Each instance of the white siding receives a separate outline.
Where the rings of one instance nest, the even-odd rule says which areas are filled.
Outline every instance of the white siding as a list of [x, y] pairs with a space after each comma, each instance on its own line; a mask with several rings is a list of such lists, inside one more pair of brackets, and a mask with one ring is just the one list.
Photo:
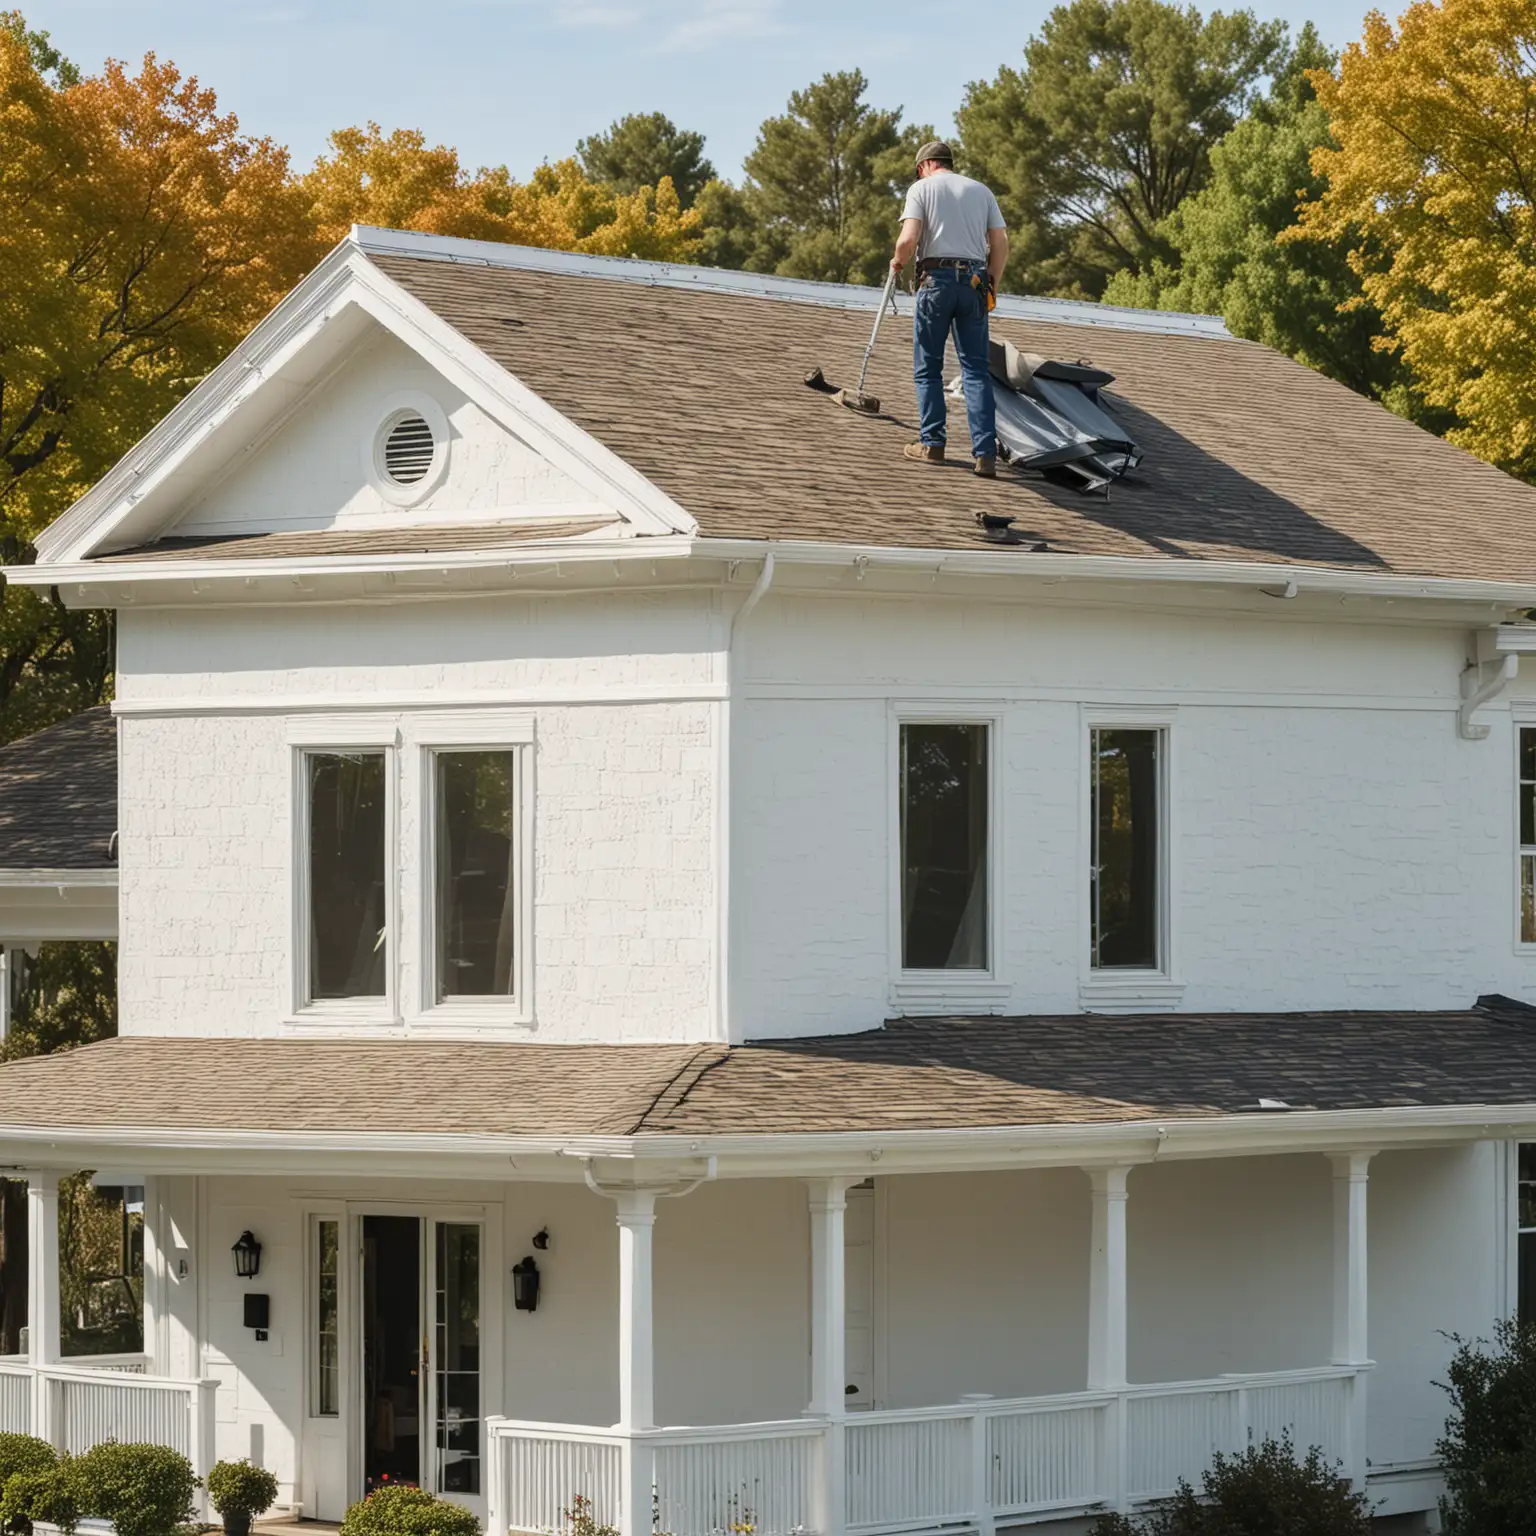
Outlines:
[[1492, 713], [1489, 741], [1465, 742], [1455, 732], [1456, 685], [1466, 642], [1460, 631], [1174, 615], [1081, 607], [853, 598], [768, 597], [747, 626], [741, 669], [745, 697], [733, 726], [733, 1029], [744, 1038], [873, 1028], [893, 1013], [894, 716], [901, 705], [940, 705], [998, 716], [999, 995], [995, 1012], [1076, 1012], [1086, 944], [1085, 724], [1095, 706], [1133, 706], [1171, 713], [1174, 966], [1185, 1011], [1460, 1008], [1490, 989], [1536, 999], [1536, 960], [1514, 952], [1513, 756], [1508, 714]]
[[592, 495], [487, 416], [416, 353], [378, 327], [373, 336], [277, 429], [199, 496], [172, 530], [179, 536], [378, 526], [402, 520], [402, 511], [384, 500], [366, 479], [365, 460], [392, 396], [413, 392], [431, 397], [448, 419], [450, 431], [449, 463], [440, 483], [404, 515], [444, 517], [464, 513], [474, 516], [592, 503]]
[[[683, 600], [487, 600], [291, 612], [282, 626], [252, 613], [123, 616], [122, 697], [130, 703], [207, 697], [208, 713], [130, 714], [123, 721], [120, 861], [122, 897], [121, 1027], [126, 1034], [271, 1034], [288, 1012], [291, 992], [292, 756], [284, 698], [334, 699], [344, 704], [416, 716], [466, 696], [534, 720], [534, 990], [537, 1030], [546, 1039], [701, 1039], [715, 1032], [715, 820], [720, 706], [710, 698], [712, 607], [706, 597]], [[399, 838], [401, 1001], [408, 1021], [418, 1013], [422, 880], [418, 805], [407, 772]], [[642, 696], [634, 702], [605, 704], [608, 691]], [[181, 666], [194, 655], [204, 669], [193, 678]]]

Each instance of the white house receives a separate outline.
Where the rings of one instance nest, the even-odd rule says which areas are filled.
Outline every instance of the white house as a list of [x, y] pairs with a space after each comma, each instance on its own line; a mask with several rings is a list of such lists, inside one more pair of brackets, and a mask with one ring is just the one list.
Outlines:
[[[1103, 497], [1017, 471], [993, 484], [900, 459], [913, 408], [905, 337], [887, 326], [870, 379], [888, 414], [861, 418], [800, 383], [812, 364], [850, 384], [875, 301], [868, 291], [358, 229], [128, 457], [41, 538], [37, 563], [7, 576], [118, 613], [120, 1038], [0, 1068], [0, 1161], [30, 1178], [32, 1303], [27, 1356], [0, 1361], [0, 1422], [79, 1448], [111, 1434], [269, 1465], [294, 1512], [329, 1521], [380, 1481], [419, 1481], [475, 1508], [492, 1533], [555, 1531], [578, 1493], [627, 1533], [859, 1536], [1071, 1523], [1166, 1492], [1221, 1451], [1282, 1431], [1337, 1458], [1399, 1529], [1422, 1529], [1434, 1502], [1447, 1333], [1483, 1334], [1518, 1305], [1518, 1145], [1536, 1134], [1536, 695], [1517, 660], [1536, 644], [1536, 493], [1209, 319], [1006, 299], [996, 325], [1020, 350], [1114, 374], [1101, 402], [1145, 457]], [[110, 1369], [59, 1360], [56, 1191], [61, 1172], [106, 1166], [146, 1179], [146, 1357]], [[977, 513], [1029, 535], [1001, 543]]]

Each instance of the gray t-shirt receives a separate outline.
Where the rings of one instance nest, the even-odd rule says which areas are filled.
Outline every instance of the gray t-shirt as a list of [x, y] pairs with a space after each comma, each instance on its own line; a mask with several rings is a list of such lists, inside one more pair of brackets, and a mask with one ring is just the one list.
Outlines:
[[908, 190], [902, 218], [922, 220], [918, 259], [950, 257], [986, 263], [988, 256], [988, 231], [1007, 227], [994, 194], [984, 184], [954, 172], [939, 172], [917, 181]]

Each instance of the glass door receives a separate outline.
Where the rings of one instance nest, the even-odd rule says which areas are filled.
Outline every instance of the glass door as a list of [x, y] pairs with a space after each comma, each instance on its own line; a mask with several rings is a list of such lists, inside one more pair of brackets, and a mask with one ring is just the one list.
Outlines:
[[429, 1252], [430, 1366], [429, 1377], [430, 1485], [435, 1492], [479, 1511], [483, 1509], [483, 1424], [481, 1339], [483, 1226], [477, 1222], [433, 1221]]

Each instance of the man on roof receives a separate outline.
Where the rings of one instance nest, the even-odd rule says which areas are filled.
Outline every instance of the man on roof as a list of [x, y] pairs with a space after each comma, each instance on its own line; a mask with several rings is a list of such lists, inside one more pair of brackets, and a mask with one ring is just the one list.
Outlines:
[[947, 436], [943, 369], [946, 340], [952, 333], [960, 366], [976, 475], [994, 479], [996, 458], [995, 403], [988, 356], [988, 316], [1008, 255], [1006, 225], [995, 196], [984, 184], [955, 172], [950, 145], [931, 140], [917, 152], [917, 180], [908, 191], [891, 266], [897, 275], [916, 257], [918, 280], [914, 319], [914, 361], [920, 438], [903, 449], [907, 458], [928, 463], [943, 463]]

